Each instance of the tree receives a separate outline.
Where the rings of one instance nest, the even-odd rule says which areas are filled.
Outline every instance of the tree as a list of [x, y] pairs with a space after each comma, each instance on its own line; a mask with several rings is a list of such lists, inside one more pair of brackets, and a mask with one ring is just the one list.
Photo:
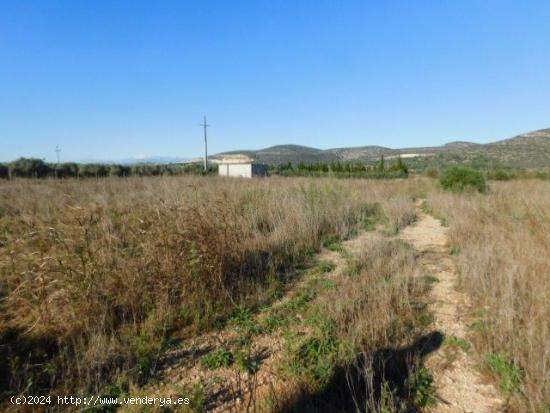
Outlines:
[[405, 174], [408, 174], [408, 168], [404, 162], [402, 160], [400, 156], [398, 156], [397, 165], [397, 169]]
[[385, 163], [384, 156], [385, 155], [381, 154], [380, 159], [379, 166], [378, 164], [378, 169], [380, 172], [384, 172], [385, 170]]
[[129, 167], [123, 165], [113, 164], [109, 166], [109, 176], [115, 176], [120, 177], [127, 176], [129, 175], [131, 171]]
[[51, 167], [42, 160], [34, 158], [24, 158], [22, 157], [14, 161], [9, 164], [9, 169], [11, 177], [33, 177], [38, 178], [48, 176], [52, 171]]
[[63, 163], [56, 166], [55, 170], [55, 174], [57, 178], [77, 177], [79, 169], [78, 164], [74, 163]]
[[0, 179], [7, 179], [9, 176], [9, 170], [6, 164], [0, 163]]

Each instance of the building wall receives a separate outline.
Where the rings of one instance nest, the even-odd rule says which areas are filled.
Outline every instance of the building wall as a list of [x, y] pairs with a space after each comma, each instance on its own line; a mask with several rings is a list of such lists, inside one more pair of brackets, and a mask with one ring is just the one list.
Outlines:
[[252, 177], [252, 164], [219, 164], [219, 175], [223, 176], [236, 177], [245, 177], [249, 178]]
[[252, 176], [252, 165], [250, 164], [229, 164], [228, 167], [228, 176], [233, 177], [244, 177], [251, 178]]
[[218, 172], [219, 176], [228, 176], [228, 165], [226, 164], [218, 164]]
[[226, 164], [222, 163], [218, 165], [218, 173], [220, 176], [237, 177], [243, 177], [250, 178], [254, 176], [267, 176], [267, 166], [260, 164], [252, 164], [248, 163], [240, 164]]

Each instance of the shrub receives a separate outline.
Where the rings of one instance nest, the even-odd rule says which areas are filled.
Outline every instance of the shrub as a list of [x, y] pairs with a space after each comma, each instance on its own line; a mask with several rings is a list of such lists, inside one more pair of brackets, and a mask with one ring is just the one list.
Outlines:
[[474, 189], [482, 193], [486, 191], [487, 188], [484, 176], [479, 172], [468, 168], [460, 167], [453, 167], [444, 172], [440, 179], [440, 183], [443, 189], [455, 192], [461, 192], [468, 188]]
[[434, 179], [438, 178], [439, 174], [439, 172], [437, 169], [433, 168], [430, 168], [425, 171], [425, 175], [429, 177]]
[[223, 349], [218, 351], [204, 355], [201, 359], [201, 363], [207, 368], [212, 370], [217, 369], [224, 367], [229, 367], [233, 364], [235, 360], [235, 355], [229, 350]]
[[512, 172], [500, 169], [489, 171], [487, 173], [487, 179], [491, 180], [506, 181], [510, 180], [514, 178], [515, 178], [515, 174]]

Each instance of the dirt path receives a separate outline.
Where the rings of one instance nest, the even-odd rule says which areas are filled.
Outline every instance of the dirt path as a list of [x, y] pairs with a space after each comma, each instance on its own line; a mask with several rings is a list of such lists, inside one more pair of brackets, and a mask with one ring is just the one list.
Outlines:
[[427, 359], [426, 365], [434, 376], [438, 402], [430, 411], [436, 413], [485, 413], [500, 412], [503, 402], [494, 386], [485, 382], [477, 371], [471, 353], [475, 350], [470, 348], [467, 338], [466, 310], [469, 306], [468, 297], [456, 290], [455, 285], [457, 276], [453, 260], [448, 250], [446, 230], [437, 219], [422, 212], [419, 207], [417, 223], [404, 229], [400, 237], [414, 246], [421, 255], [420, 264], [425, 270], [425, 274], [433, 276], [437, 279], [431, 292], [432, 302], [430, 309], [434, 316], [434, 328], [446, 336], [445, 345]]
[[[293, 385], [278, 374], [283, 354], [284, 338], [280, 329], [253, 335], [250, 340], [248, 357], [258, 363], [260, 367], [256, 373], [241, 372], [233, 366], [223, 367], [210, 370], [201, 365], [201, 358], [205, 355], [217, 350], [235, 347], [235, 343], [239, 341], [239, 329], [234, 326], [230, 326], [222, 330], [211, 332], [186, 341], [183, 345], [168, 352], [161, 358], [157, 367], [159, 382], [147, 390], [156, 395], [177, 395], [183, 393], [187, 394], [200, 385], [201, 391], [205, 395], [204, 410], [215, 412], [238, 411], [265, 411], [262, 405], [251, 407], [251, 403], [257, 403], [270, 394], [281, 395], [292, 392], [287, 387]], [[335, 251], [324, 248], [315, 258], [316, 263], [329, 263], [331, 266], [320, 272], [313, 267], [285, 291], [283, 297], [271, 305], [270, 309], [275, 311], [289, 304], [291, 300], [300, 299], [300, 295], [312, 288], [312, 282], [338, 278], [347, 266], [345, 255], [356, 253], [363, 249], [367, 240], [383, 237], [378, 232], [361, 232], [357, 237], [341, 242], [341, 251]], [[258, 327], [265, 324], [266, 314], [256, 314], [251, 317], [250, 324]], [[295, 314], [295, 334], [308, 334], [307, 327], [300, 326], [301, 314]]]
[[[468, 297], [455, 289], [456, 275], [453, 259], [448, 250], [446, 230], [437, 219], [421, 211], [418, 204], [418, 221], [395, 236], [413, 245], [420, 255], [419, 260], [423, 275], [429, 275], [437, 279], [431, 291], [430, 310], [434, 317], [434, 330], [444, 335], [446, 339], [442, 347], [428, 356], [425, 365], [434, 376], [438, 403], [429, 410], [433, 413], [487, 413], [500, 412], [503, 402], [494, 386], [485, 383], [481, 375], [477, 372], [471, 347], [467, 340], [467, 325], [466, 314], [469, 307]], [[203, 356], [221, 349], [235, 349], [242, 336], [238, 326], [231, 325], [222, 330], [211, 332], [187, 341], [163, 356], [159, 363], [158, 383], [148, 389], [159, 395], [191, 394], [199, 385], [204, 398], [203, 407], [208, 411], [218, 412], [233, 411], [265, 411], [270, 409], [262, 405], [262, 400], [292, 392], [292, 384], [277, 372], [282, 360], [285, 340], [281, 329], [260, 332], [249, 337], [248, 358], [259, 364], [259, 369], [253, 373], [240, 370], [233, 365], [210, 370], [200, 363]], [[330, 264], [308, 270], [292, 285], [286, 290], [281, 298], [270, 306], [268, 312], [251, 315], [244, 325], [254, 328], [266, 325], [266, 318], [289, 305], [298, 305], [303, 300], [311, 300], [307, 293], [314, 289], [317, 281], [337, 280], [347, 266], [346, 256], [357, 254], [367, 247], [369, 240], [386, 237], [378, 231], [368, 231], [342, 243], [339, 251], [324, 249], [316, 257], [317, 263]], [[310, 334], [308, 327], [301, 323], [301, 309], [290, 317], [294, 333], [300, 335]]]

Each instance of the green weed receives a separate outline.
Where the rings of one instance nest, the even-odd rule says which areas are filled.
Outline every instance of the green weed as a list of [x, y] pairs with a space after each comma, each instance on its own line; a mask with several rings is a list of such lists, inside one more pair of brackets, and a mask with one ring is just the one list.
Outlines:
[[223, 367], [230, 367], [234, 363], [235, 359], [234, 354], [230, 350], [222, 349], [205, 355], [201, 359], [201, 364], [208, 369], [213, 370]]
[[202, 385], [197, 383], [191, 390], [189, 393], [183, 393], [186, 394], [190, 394], [190, 406], [195, 413], [201, 413], [206, 411], [206, 397], [204, 389]]
[[251, 374], [256, 373], [259, 369], [260, 365], [259, 361], [250, 356], [249, 352], [237, 351], [235, 357], [235, 364], [241, 372], [245, 372]]
[[444, 344], [462, 349], [463, 351], [467, 352], [469, 351], [471, 347], [470, 343], [466, 340], [455, 336], [446, 336], [444, 340]]
[[234, 311], [232, 315], [229, 320], [229, 323], [235, 326], [242, 335], [251, 336], [261, 334], [262, 332], [261, 326], [258, 325], [254, 320], [252, 311], [248, 307], [242, 306], [238, 306]]
[[287, 315], [282, 313], [272, 311], [263, 319], [263, 329], [268, 332], [271, 332], [280, 328], [288, 324], [291, 318]]
[[316, 296], [316, 292], [312, 289], [307, 289], [302, 291], [290, 300], [284, 305], [289, 309], [294, 311], [302, 309]]
[[459, 246], [453, 245], [452, 247], [451, 245], [449, 252], [450, 254], [455, 256], [460, 255], [461, 251], [461, 248]]
[[344, 250], [343, 246], [339, 238], [331, 236], [323, 240], [322, 244], [324, 248], [328, 249], [328, 250], [336, 252], [340, 252]]
[[431, 275], [425, 275], [421, 277], [420, 276], [420, 281], [425, 284], [430, 285], [437, 283], [440, 280], [436, 277]]
[[378, 204], [369, 204], [364, 207], [363, 215], [364, 217], [362, 223], [363, 228], [367, 231], [375, 230], [378, 224], [383, 223], [387, 221], [387, 217], [385, 216], [381, 206]]
[[518, 391], [520, 387], [522, 376], [522, 372], [519, 366], [514, 363], [509, 356], [503, 353], [489, 353], [486, 357], [486, 362], [489, 368], [498, 378], [501, 390], [508, 396], [510, 396]]
[[414, 372], [409, 379], [409, 389], [416, 406], [422, 408], [428, 407], [435, 404], [435, 389], [433, 383], [433, 377], [429, 371], [425, 368], [421, 368]]
[[320, 260], [317, 264], [315, 268], [315, 271], [321, 274], [327, 273], [332, 271], [334, 270], [336, 266], [333, 262], [324, 260]]
[[421, 210], [425, 213], [431, 215], [433, 214], [433, 211], [431, 207], [426, 200], [424, 200], [421, 205]]

